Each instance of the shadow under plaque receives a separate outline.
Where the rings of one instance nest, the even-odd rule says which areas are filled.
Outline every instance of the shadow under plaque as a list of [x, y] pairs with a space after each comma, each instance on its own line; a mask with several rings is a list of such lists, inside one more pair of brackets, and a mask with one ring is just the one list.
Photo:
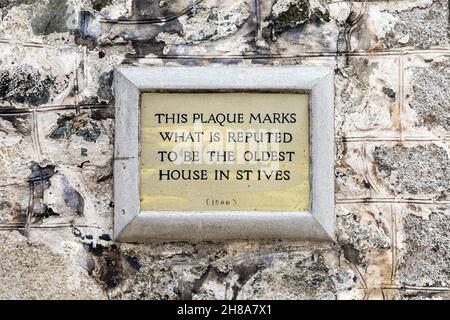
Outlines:
[[131, 242], [188, 240], [192, 241], [240, 239], [289, 239], [325, 241], [334, 239], [334, 184], [333, 71], [326, 68], [294, 67], [215, 68], [203, 67], [120, 67], [115, 73], [116, 107], [116, 127], [114, 169], [115, 223], [115, 240]]

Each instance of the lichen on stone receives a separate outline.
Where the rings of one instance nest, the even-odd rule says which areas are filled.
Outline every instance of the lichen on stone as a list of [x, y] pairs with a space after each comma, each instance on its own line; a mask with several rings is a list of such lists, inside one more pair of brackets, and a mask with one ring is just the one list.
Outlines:
[[101, 130], [95, 121], [88, 118], [87, 114], [83, 113], [84, 114], [78, 115], [72, 114], [60, 117], [57, 122], [58, 126], [50, 133], [49, 137], [52, 139], [62, 139], [64, 138], [69, 139], [73, 135], [80, 136], [86, 141], [91, 142], [95, 142], [101, 134]]
[[102, 100], [107, 101], [111, 103], [114, 102], [114, 96], [113, 92], [112, 87], [114, 76], [113, 70], [108, 72], [105, 72], [100, 75], [98, 82], [99, 86], [97, 92], [97, 96]]
[[330, 14], [328, 10], [316, 7], [311, 7], [309, 0], [277, 0], [272, 7], [272, 11], [270, 19], [270, 23], [272, 30], [272, 35], [275, 37], [286, 30], [305, 24], [309, 21], [320, 22], [330, 22]]
[[162, 31], [156, 38], [156, 40], [164, 42], [168, 45], [174, 44], [195, 43], [206, 41], [214, 41], [234, 34], [247, 20], [250, 16], [250, 9], [246, 2], [242, 0], [237, 1], [233, 0], [225, 0], [216, 5], [203, 4], [202, 2], [195, 5], [189, 15], [183, 15], [178, 19], [182, 26], [183, 31], [179, 34], [170, 34]]
[[[287, 29], [291, 28], [304, 23], [309, 19], [311, 14], [309, 6], [309, 1], [305, 0], [300, 1], [277, 1], [274, 5], [272, 9], [274, 15], [272, 19], [273, 21], [273, 32], [276, 34], [280, 33]], [[279, 8], [279, 7], [283, 6], [283, 9]]]
[[11, 103], [15, 103], [35, 105], [39, 105], [44, 104], [50, 101], [53, 92], [57, 91], [57, 79], [50, 75], [44, 75], [38, 70], [28, 65], [22, 65], [14, 68], [4, 69], [0, 71], [0, 101], [7, 101]]

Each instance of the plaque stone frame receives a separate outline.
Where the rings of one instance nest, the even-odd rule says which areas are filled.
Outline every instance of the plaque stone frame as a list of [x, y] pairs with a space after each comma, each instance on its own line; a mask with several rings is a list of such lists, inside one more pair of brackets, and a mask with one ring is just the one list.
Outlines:
[[[334, 177], [335, 148], [334, 137], [334, 72], [332, 68], [294, 66], [276, 67], [148, 67], [124, 66], [116, 69], [114, 77], [115, 99], [114, 197], [114, 240], [125, 242], [226, 240], [239, 239], [281, 239], [323, 241], [334, 241], [335, 222]], [[141, 92], [192, 92], [290, 92], [305, 93], [309, 95], [310, 154], [309, 177], [310, 184], [309, 211], [294, 212], [290, 211], [275, 212], [259, 211], [203, 211], [199, 212], [185, 211], [172, 212], [168, 211], [140, 211], [140, 112]]]

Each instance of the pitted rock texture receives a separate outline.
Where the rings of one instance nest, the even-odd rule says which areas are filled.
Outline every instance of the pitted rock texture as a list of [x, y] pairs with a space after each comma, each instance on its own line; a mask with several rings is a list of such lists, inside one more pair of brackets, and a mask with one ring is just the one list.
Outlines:
[[273, 28], [272, 32], [275, 35], [289, 29], [302, 24], [306, 22], [310, 18], [310, 14], [309, 1], [277, 1], [272, 8], [272, 15], [271, 19], [273, 22]]
[[397, 193], [402, 193], [435, 195], [439, 198], [447, 198], [450, 188], [450, 174], [449, 157], [447, 151], [443, 148], [434, 144], [425, 146], [421, 145], [412, 147], [405, 147], [398, 145], [391, 147], [377, 146], [374, 151], [374, 157], [377, 170], [384, 179], [388, 179], [390, 187]]
[[393, 57], [366, 57], [352, 56], [347, 58], [342, 67], [336, 70], [336, 101], [337, 107], [336, 114], [337, 130], [339, 130], [339, 135], [352, 136], [367, 133], [374, 135], [386, 132], [399, 130], [399, 115], [397, 101], [398, 76], [394, 71], [398, 66], [398, 59]]
[[399, 267], [400, 280], [403, 285], [428, 287], [432, 286], [445, 287], [450, 286], [450, 217], [448, 213], [440, 212], [434, 212], [428, 218], [424, 218], [411, 214], [403, 216], [403, 229], [405, 233], [405, 246]]
[[[262, 51], [268, 49], [272, 52], [288, 54], [294, 54], [298, 52], [331, 51], [336, 51], [339, 34], [339, 29], [336, 22], [335, 17], [331, 17], [329, 7], [317, 1], [299, 0], [278, 0], [273, 2], [272, 6], [265, 16], [261, 25], [261, 35], [262, 39], [257, 39], [257, 44]], [[267, 5], [264, 2], [262, 6]]]
[[216, 7], [207, 7], [200, 4], [194, 7], [193, 12], [193, 17], [181, 22], [183, 26], [183, 34], [187, 42], [193, 42], [209, 40], [215, 40], [229, 35], [237, 31], [250, 15], [250, 11], [245, 1], [234, 1], [226, 0], [221, 2], [220, 6]]
[[389, 34], [385, 42], [387, 47], [400, 46], [415, 46], [419, 48], [423, 48], [444, 47], [449, 45], [449, 31], [448, 27], [449, 15], [449, 5], [447, 0], [433, 0], [427, 5], [421, 5], [396, 13], [397, 17], [394, 28]]
[[390, 239], [383, 229], [382, 225], [378, 225], [379, 222], [374, 219], [373, 221], [368, 221], [352, 214], [349, 214], [338, 218], [338, 240], [343, 248], [345, 258], [355, 264], [359, 265], [363, 265], [367, 262], [366, 257], [374, 251], [386, 249], [390, 248]]
[[274, 36], [292, 28], [302, 25], [308, 22], [312, 22], [318, 24], [322, 22], [330, 22], [330, 14], [328, 10], [310, 6], [310, 1], [306, 0], [277, 0], [272, 7], [272, 14], [270, 18], [273, 36]]
[[336, 299], [336, 286], [334, 282], [335, 275], [325, 263], [322, 256], [316, 253], [310, 255], [302, 256], [291, 255], [284, 260], [276, 262], [271, 266], [255, 274], [250, 280], [239, 297], [245, 299], [323, 299], [332, 300]]
[[418, 114], [419, 125], [425, 126], [429, 129], [438, 126], [442, 126], [445, 130], [450, 130], [450, 57], [442, 61], [433, 61], [429, 62], [429, 67], [413, 68], [413, 79], [412, 83], [413, 93], [412, 101], [410, 102], [410, 106]]

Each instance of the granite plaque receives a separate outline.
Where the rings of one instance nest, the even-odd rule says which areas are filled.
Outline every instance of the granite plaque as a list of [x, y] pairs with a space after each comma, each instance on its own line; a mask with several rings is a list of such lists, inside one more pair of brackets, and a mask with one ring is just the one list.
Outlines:
[[149, 67], [121, 67], [115, 72], [116, 112], [116, 133], [114, 166], [115, 188], [115, 238], [120, 241], [138, 242], [164, 240], [280, 239], [329, 240], [334, 237], [334, 186], [333, 71], [327, 68], [297, 67], [256, 67], [252, 68], [232, 67], [225, 68], [187, 67], [153, 68]]

